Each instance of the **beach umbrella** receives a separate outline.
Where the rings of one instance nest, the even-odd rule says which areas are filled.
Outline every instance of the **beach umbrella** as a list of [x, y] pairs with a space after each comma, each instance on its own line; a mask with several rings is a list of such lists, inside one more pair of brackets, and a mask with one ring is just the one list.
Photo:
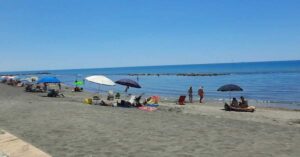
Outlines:
[[229, 92], [230, 101], [231, 99], [231, 92], [236, 91], [243, 91], [243, 90], [240, 86], [233, 84], [226, 84], [228, 85], [224, 85], [219, 88], [218, 89], [217, 91], [225, 92]]
[[141, 88], [141, 87], [136, 81], [129, 79], [122, 79], [115, 82], [115, 83], [125, 86], [126, 86], [126, 89], [125, 91], [126, 93], [129, 87], [137, 88]]
[[99, 85], [98, 92], [99, 94], [100, 90], [100, 85], [112, 86], [116, 85], [115, 84], [113, 81], [106, 77], [102, 75], [95, 75], [87, 77], [85, 79], [90, 82], [95, 83]]
[[10, 79], [14, 80], [18, 77], [14, 76], [3, 76], [2, 75], [3, 79], [10, 80]]
[[38, 80], [38, 77], [32, 76], [34, 77], [30, 77], [23, 79], [20, 80], [22, 81], [24, 81], [27, 82], [25, 81], [30, 82], [34, 82]]
[[39, 84], [40, 83], [61, 83], [61, 81], [55, 77], [44, 77], [40, 79], [36, 82]]
[[218, 91], [224, 92], [231, 91], [243, 91], [243, 89], [237, 85], [231, 84], [226, 84], [228, 85], [224, 85], [219, 88]]
[[75, 81], [74, 84], [76, 86], [80, 86], [84, 85], [84, 82], [82, 81]]

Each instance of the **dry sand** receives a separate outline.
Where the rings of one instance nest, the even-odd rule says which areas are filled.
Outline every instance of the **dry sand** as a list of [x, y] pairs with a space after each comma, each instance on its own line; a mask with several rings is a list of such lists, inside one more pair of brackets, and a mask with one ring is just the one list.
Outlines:
[[107, 107], [92, 105], [86, 105], [82, 103], [83, 98], [94, 95], [89, 93], [73, 93], [65, 90], [66, 98], [54, 98], [42, 97], [46, 94], [29, 93], [25, 93], [23, 88], [19, 88], [0, 84], [0, 128], [8, 131], [55, 157], [88, 157], [109, 156], [118, 157], [122, 156], [165, 157], [187, 157], [191, 156], [260, 157], [279, 156], [296, 157], [300, 156], [300, 112], [272, 109], [258, 108], [255, 113], [248, 113], [226, 112], [222, 110], [222, 104], [214, 103], [206, 103], [205, 105], [193, 104], [189, 104], [186, 106], [176, 106], [170, 103], [162, 103], [158, 111], [152, 112], [146, 112], [135, 109]]

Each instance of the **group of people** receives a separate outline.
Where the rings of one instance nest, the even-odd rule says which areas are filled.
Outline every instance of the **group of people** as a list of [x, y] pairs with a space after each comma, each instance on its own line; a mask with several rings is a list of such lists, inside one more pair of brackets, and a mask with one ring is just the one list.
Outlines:
[[[231, 104], [229, 104], [233, 107], [240, 108], [247, 108], [248, 106], [248, 102], [242, 95], [240, 98], [240, 101], [239, 101], [234, 97], [232, 100]], [[202, 85], [198, 90], [198, 95], [200, 98], [199, 102], [201, 103], [205, 102], [203, 101], [204, 99], [204, 88]], [[191, 85], [190, 88], [188, 90], [189, 102], [192, 103], [193, 103], [193, 89]]]
[[237, 108], [247, 108], [248, 106], [248, 101], [242, 96], [241, 95], [240, 100], [239, 102], [234, 96], [230, 105], [231, 106]]
[[[202, 85], [198, 90], [198, 95], [200, 98], [199, 102], [202, 103], [204, 102], [204, 88]], [[188, 91], [189, 101], [191, 103], [193, 103], [193, 89], [191, 85]]]

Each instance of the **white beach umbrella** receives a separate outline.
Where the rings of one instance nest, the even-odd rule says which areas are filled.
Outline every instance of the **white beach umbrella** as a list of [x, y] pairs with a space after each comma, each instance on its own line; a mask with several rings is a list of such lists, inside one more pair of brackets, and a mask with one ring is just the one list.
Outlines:
[[31, 83], [32, 82], [36, 82], [38, 79], [38, 77], [34, 76], [30, 77], [27, 78], [21, 80], [23, 81], [27, 81]]
[[91, 82], [94, 83], [99, 84], [98, 92], [100, 92], [100, 85], [112, 86], [116, 85], [115, 84], [113, 81], [106, 77], [102, 75], [93, 75], [95, 76], [90, 76], [85, 78], [86, 80]]
[[12, 79], [13, 80], [17, 79], [17, 76], [3, 76], [0, 78], [8, 80]]

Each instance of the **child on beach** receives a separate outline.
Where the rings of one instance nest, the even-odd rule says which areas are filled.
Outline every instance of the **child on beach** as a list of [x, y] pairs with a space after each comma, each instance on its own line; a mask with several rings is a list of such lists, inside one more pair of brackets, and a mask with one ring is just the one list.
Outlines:
[[188, 91], [189, 98], [189, 102], [192, 103], [193, 103], [193, 90], [191, 85]]
[[204, 91], [203, 86], [201, 86], [198, 91], [198, 95], [200, 96], [200, 103], [203, 103], [204, 95]]

